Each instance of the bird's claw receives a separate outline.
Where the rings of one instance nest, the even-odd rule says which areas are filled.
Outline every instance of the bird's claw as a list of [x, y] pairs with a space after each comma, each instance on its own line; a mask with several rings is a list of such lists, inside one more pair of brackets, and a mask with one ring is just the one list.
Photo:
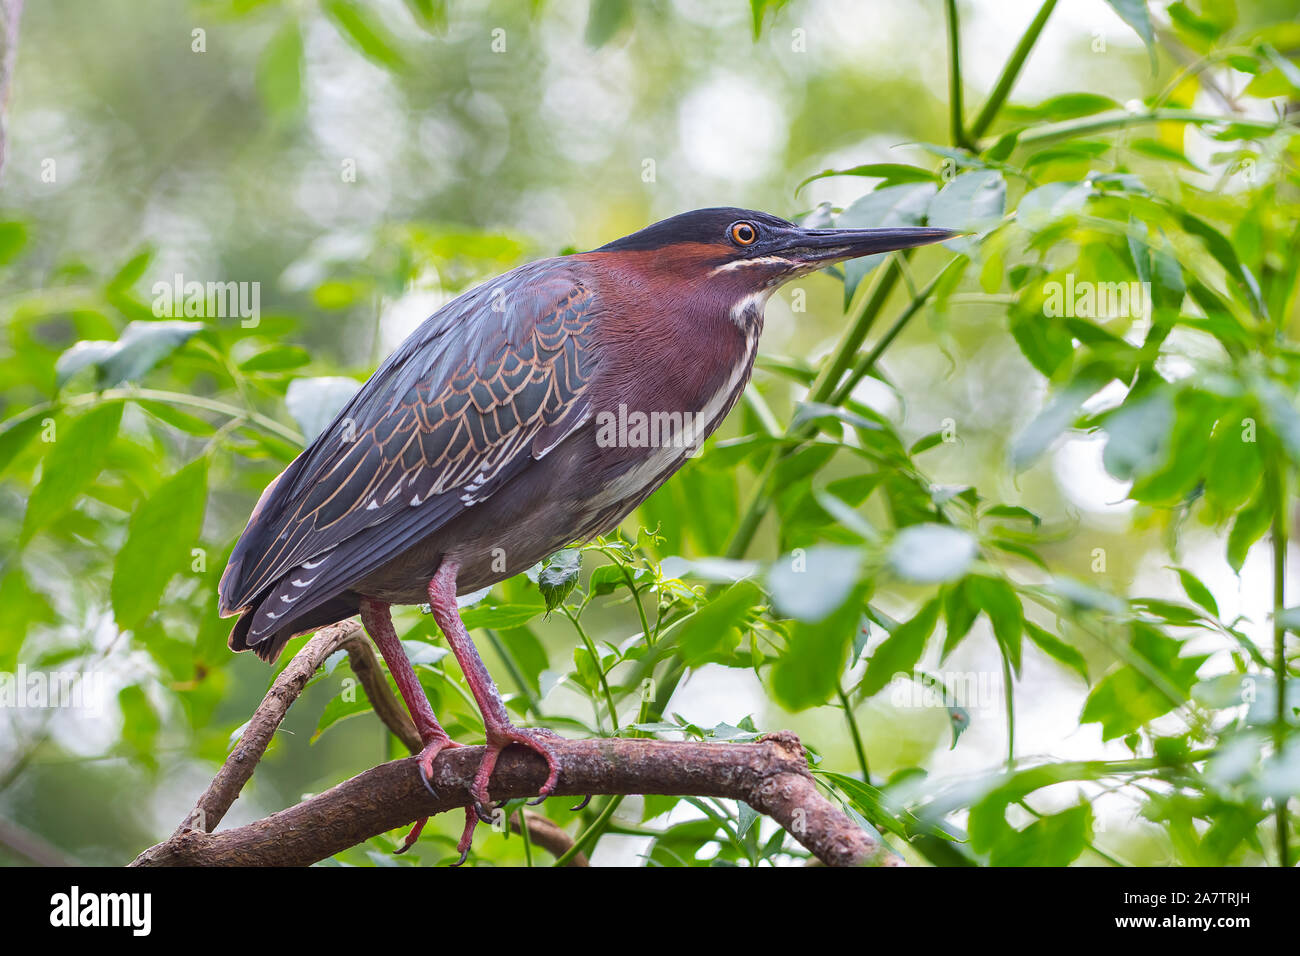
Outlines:
[[443, 750], [461, 747], [462, 745], [444, 734], [439, 736], [433, 736], [424, 740], [424, 746], [419, 755], [418, 770], [422, 781], [431, 795], [437, 799], [438, 795], [432, 784], [433, 764], [437, 757]]
[[[552, 748], [545, 742], [546, 738], [561, 739], [559, 735], [546, 729], [526, 730], [508, 724], [503, 727], [488, 728], [487, 750], [471, 787], [471, 793], [480, 811], [489, 806], [488, 784], [500, 753], [511, 744], [518, 744], [534, 751], [547, 760], [548, 776], [539, 791], [539, 795], [528, 805], [538, 805], [550, 795], [558, 781], [559, 765]], [[490, 823], [490, 818], [484, 818], [480, 812], [480, 819]]]
[[[419, 756], [417, 771], [424, 787], [436, 800], [439, 796], [432, 784], [432, 765], [442, 750], [463, 746], [443, 734], [425, 737], [423, 748]], [[406, 836], [401, 847], [396, 850], [395, 854], [405, 853], [418, 839], [428, 819], [427, 817], [417, 821]], [[462, 864], [468, 853], [468, 837], [472, 836], [473, 828], [467, 825], [466, 833], [462, 838], [463, 847], [461, 860]]]

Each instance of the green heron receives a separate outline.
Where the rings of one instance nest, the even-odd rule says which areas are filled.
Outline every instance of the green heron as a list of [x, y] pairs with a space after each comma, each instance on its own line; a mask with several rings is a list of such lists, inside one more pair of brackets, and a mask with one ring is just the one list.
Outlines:
[[[488, 783], [501, 750], [515, 743], [539, 752], [550, 769], [537, 801], [551, 793], [559, 772], [546, 732], [515, 727], [459, 616], [456, 599], [524, 571], [563, 546], [608, 532], [669, 478], [724, 419], [751, 377], [766, 301], [779, 285], [838, 261], [941, 241], [955, 234], [940, 228], [808, 229], [763, 212], [711, 207], [672, 217], [590, 252], [525, 264], [460, 296], [431, 316], [388, 358], [327, 427], [263, 492], [220, 580], [222, 615], [240, 614], [228, 644], [273, 662], [292, 637], [356, 615], [380, 649], [424, 743], [418, 767], [427, 787], [438, 752], [457, 745], [440, 726], [394, 631], [389, 606], [426, 603], [460, 665], [484, 719], [487, 750], [473, 782], [460, 848], [463, 862], [476, 821], [488, 812]], [[654, 441], [600, 427], [620, 413], [627, 422], [635, 412], [687, 427]], [[424, 823], [418, 822], [402, 848], [410, 847]]]

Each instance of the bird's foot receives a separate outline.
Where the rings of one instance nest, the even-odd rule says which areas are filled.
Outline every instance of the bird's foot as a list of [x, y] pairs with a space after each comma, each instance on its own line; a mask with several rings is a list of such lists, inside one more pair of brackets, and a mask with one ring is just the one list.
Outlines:
[[550, 794], [558, 781], [559, 764], [549, 741], [562, 739], [558, 734], [546, 729], [521, 729], [507, 723], [502, 726], [489, 726], [487, 730], [487, 749], [471, 787], [478, 818], [489, 824], [493, 823], [492, 810], [488, 793], [488, 784], [500, 754], [508, 745], [517, 744], [529, 748], [540, 755], [546, 760], [549, 771], [536, 799], [529, 801], [529, 805], [541, 804]]
[[[421, 734], [424, 744], [417, 766], [421, 781], [432, 796], [439, 796], [432, 785], [432, 765], [442, 750], [464, 746], [452, 740], [439, 728], [436, 732], [426, 731]], [[477, 816], [473, 807], [466, 806], [467, 821], [465, 830], [457, 847], [461, 854], [459, 865], [466, 859]], [[428, 819], [427, 817], [417, 821], [404, 839], [402, 846], [394, 852], [397, 854], [405, 853], [417, 841]]]
[[[477, 809], [473, 806], [465, 806], [466, 820], [461, 837], [456, 848], [460, 855], [458, 861], [451, 866], [458, 867], [465, 863], [471, 846], [472, 838], [478, 819]], [[425, 817], [416, 822], [404, 840], [403, 844], [394, 854], [400, 854], [406, 852], [418, 839], [429, 818]]]
[[449, 737], [445, 732], [439, 732], [422, 736], [424, 746], [419, 756], [418, 769], [422, 781], [429, 792], [434, 796], [438, 796], [432, 785], [432, 770], [433, 764], [439, 754], [444, 750], [463, 746]]

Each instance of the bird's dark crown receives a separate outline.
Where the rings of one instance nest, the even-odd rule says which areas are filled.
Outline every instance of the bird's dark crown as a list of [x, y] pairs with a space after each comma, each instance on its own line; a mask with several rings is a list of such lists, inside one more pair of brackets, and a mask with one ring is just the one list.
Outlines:
[[[798, 228], [791, 222], [764, 212], [734, 207], [712, 207], [690, 211], [665, 219], [601, 247], [595, 251], [606, 252], [629, 251], [648, 251], [682, 243], [712, 244], [733, 249], [738, 253], [752, 254], [763, 250], [766, 240]], [[758, 240], [748, 246], [738, 246], [730, 236], [730, 227], [739, 222], [748, 222], [757, 228]]]

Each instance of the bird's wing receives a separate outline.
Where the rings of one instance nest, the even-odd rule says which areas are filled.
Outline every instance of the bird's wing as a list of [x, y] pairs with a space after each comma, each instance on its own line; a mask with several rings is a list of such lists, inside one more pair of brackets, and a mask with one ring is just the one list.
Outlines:
[[[522, 467], [541, 456], [590, 416], [586, 393], [597, 363], [591, 332], [597, 297], [572, 269], [555, 268], [525, 267], [460, 297], [431, 317], [386, 361], [329, 426], [263, 494], [223, 576], [220, 589], [222, 611], [227, 614], [246, 609], [262, 598], [250, 643], [388, 561], [494, 491]], [[382, 524], [383, 534], [364, 533]]]

